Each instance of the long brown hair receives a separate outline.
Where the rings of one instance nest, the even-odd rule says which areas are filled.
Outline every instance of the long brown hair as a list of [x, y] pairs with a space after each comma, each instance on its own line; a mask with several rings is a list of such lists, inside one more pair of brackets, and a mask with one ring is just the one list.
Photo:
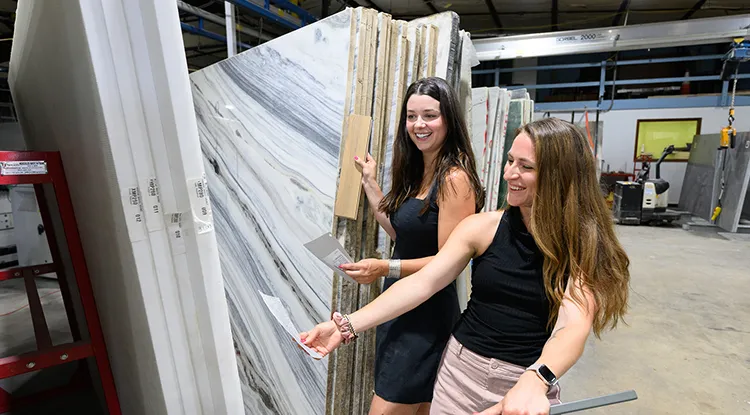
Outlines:
[[[559, 306], [563, 299], [567, 277], [571, 275], [580, 276], [580, 283], [591, 290], [597, 305], [593, 326], [594, 333], [598, 337], [605, 328], [614, 328], [626, 313], [629, 294], [629, 259], [615, 234], [611, 213], [607, 207], [597, 180], [595, 162], [590, 146], [582, 131], [571, 123], [555, 118], [547, 118], [523, 126], [519, 131], [528, 135], [534, 144], [537, 169], [537, 187], [532, 204], [530, 229], [537, 244], [544, 255], [543, 273], [546, 292], [551, 304], [550, 324], [557, 320]], [[573, 301], [582, 306], [586, 305], [579, 290], [573, 290]]]
[[[392, 174], [392, 189], [380, 202], [379, 209], [388, 215], [393, 214], [408, 197], [417, 197], [423, 185], [424, 161], [422, 154], [410, 138], [406, 126], [407, 102], [412, 95], [428, 95], [439, 102], [441, 116], [447, 128], [446, 138], [436, 158], [433, 174], [429, 181], [436, 184], [438, 198], [444, 197], [446, 190], [445, 179], [449, 172], [456, 168], [466, 171], [475, 195], [476, 212], [481, 211], [484, 205], [485, 193], [476, 170], [476, 163], [464, 117], [454, 91], [445, 80], [435, 77], [429, 77], [418, 80], [410, 85], [403, 100], [397, 132], [393, 147]], [[423, 213], [427, 208], [430, 198], [426, 198]]]

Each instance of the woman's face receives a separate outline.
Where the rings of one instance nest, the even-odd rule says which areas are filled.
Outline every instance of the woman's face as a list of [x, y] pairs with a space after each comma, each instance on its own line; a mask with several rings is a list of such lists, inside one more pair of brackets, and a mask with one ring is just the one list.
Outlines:
[[434, 153], [439, 151], [445, 141], [447, 133], [447, 127], [440, 111], [440, 102], [427, 95], [420, 95], [414, 94], [407, 100], [406, 126], [410, 138], [420, 151], [424, 153]]
[[537, 176], [537, 167], [535, 159], [535, 151], [533, 143], [530, 137], [526, 133], [521, 133], [514, 140], [511, 148], [508, 153], [508, 160], [504, 168], [504, 179], [508, 185], [507, 200], [509, 205], [520, 207], [531, 207], [536, 190]]

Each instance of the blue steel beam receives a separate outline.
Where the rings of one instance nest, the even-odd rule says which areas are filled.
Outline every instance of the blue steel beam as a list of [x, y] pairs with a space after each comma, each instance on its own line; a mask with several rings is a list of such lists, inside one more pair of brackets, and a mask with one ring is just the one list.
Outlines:
[[[478, 70], [471, 72], [474, 74], [489, 74], [497, 72], [504, 73], [523, 71], [534, 71], [552, 70], [597, 67], [602, 64], [590, 62], [588, 63], [564, 64], [536, 66], [509, 68], [487, 69]], [[677, 62], [721, 59], [726, 55], [720, 54], [706, 55], [680, 57], [628, 60], [615, 62], [606, 62], [609, 67], [618, 66]]]
[[[248, 10], [267, 18], [288, 28], [297, 29], [302, 27], [274, 13], [267, 8], [257, 5], [246, 0], [224, 0], [230, 3]], [[268, 4], [268, 0], [266, 0], [266, 4]]]
[[681, 62], [690, 61], [709, 60], [722, 59], [726, 55], [720, 54], [716, 54], [712, 55], [707, 55], [689, 56], [683, 57], [661, 58], [634, 60], [617, 61], [617, 66], [626, 65], [634, 65], [645, 64], [658, 63]]
[[[625, 99], [615, 100], [611, 109], [612, 110], [652, 109], [675, 108], [719, 107], [726, 106], [721, 101], [721, 96], [679, 97], [644, 98], [638, 99]], [[542, 113], [547, 112], [559, 112], [582, 111], [584, 108], [590, 111], [605, 110], [609, 108], [609, 102], [605, 103], [602, 107], [597, 107], [598, 101], [573, 101], [567, 102], [534, 103], [534, 111]], [[737, 96], [735, 100], [735, 106], [750, 106], [750, 96]]]
[[270, 0], [270, 2], [280, 8], [286, 9], [288, 11], [293, 12], [300, 16], [304, 23], [309, 23], [317, 21], [318, 19], [317, 17], [311, 14], [306, 10], [299, 6], [292, 3], [287, 0]]
[[[609, 86], [615, 85], [619, 86], [628, 85], [654, 84], [659, 83], [681, 83], [685, 81], [717, 81], [721, 80], [720, 75], [713, 75], [709, 76], [676, 77], [668, 78], [654, 78], [608, 81], [604, 82], [604, 85]], [[522, 85], [518, 86], [507, 86], [506, 89], [519, 89], [523, 88], [528, 89], [551, 89], [600, 86], [600, 81], [591, 81], [589, 82], [559, 83], [555, 84]], [[742, 79], [750, 78], [750, 74], [741, 74], [736, 77]]]
[[[181, 21], [181, 26], [182, 30], [190, 33], [212, 39], [217, 41], [227, 43], [227, 38], [223, 36], [188, 24]], [[253, 46], [240, 42], [236, 43], [246, 49], [251, 49]]]

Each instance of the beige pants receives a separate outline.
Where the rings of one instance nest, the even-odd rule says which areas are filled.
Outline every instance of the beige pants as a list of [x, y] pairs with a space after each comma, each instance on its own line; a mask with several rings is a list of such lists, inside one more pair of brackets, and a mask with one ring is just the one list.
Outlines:
[[[463, 347], [452, 335], [441, 360], [430, 411], [430, 415], [457, 415], [470, 414], [484, 410], [496, 404], [513, 387], [524, 372], [526, 368], [495, 359], [483, 357]], [[547, 394], [551, 404], [560, 404], [560, 390], [559, 385], [554, 385]]]

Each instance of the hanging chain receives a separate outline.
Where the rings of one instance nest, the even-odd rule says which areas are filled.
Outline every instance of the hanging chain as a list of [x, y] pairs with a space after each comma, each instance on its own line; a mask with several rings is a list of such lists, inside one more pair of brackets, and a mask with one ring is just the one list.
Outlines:
[[735, 97], [736, 89], [738, 78], [738, 72], [739, 66], [738, 66], [735, 72], [734, 80], [733, 84], [731, 102], [731, 108], [734, 108], [735, 102]]

